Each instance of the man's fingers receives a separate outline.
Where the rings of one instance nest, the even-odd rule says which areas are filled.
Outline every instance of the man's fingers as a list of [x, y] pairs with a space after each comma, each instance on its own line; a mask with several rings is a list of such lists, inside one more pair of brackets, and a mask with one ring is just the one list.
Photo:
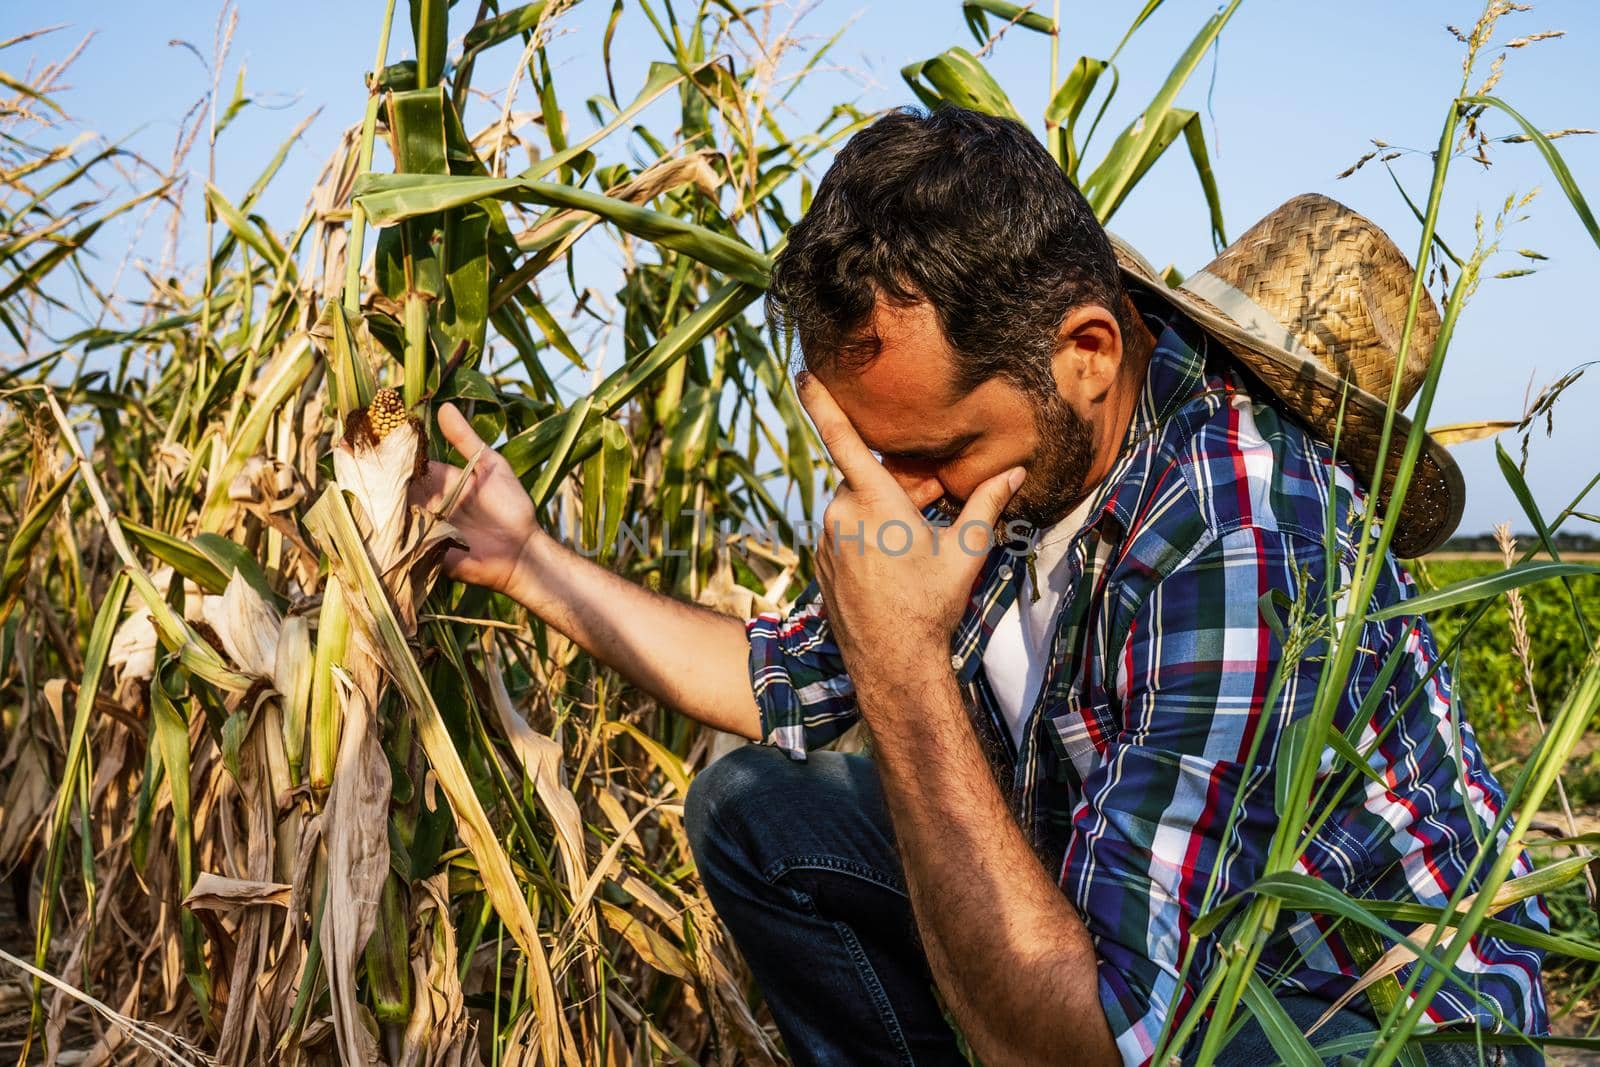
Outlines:
[[440, 406], [437, 412], [437, 422], [440, 430], [448, 443], [464, 458], [469, 460], [486, 446], [466, 418], [453, 404], [446, 402]]
[[813, 375], [807, 372], [798, 376], [796, 385], [799, 398], [815, 426], [826, 450], [848, 485], [859, 489], [888, 474], [862, 441], [853, 426], [827, 390]]
[[969, 523], [974, 522], [993, 527], [998, 521], [1002, 511], [1024, 479], [1025, 471], [1020, 467], [1016, 467], [990, 478], [978, 486], [969, 496], [957, 524], [963, 528]]

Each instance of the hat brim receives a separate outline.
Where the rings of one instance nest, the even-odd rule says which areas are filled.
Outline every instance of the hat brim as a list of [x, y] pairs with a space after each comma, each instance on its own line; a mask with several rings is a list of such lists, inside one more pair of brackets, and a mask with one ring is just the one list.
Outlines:
[[[1110, 235], [1125, 282], [1162, 300], [1218, 341], [1318, 438], [1331, 444], [1369, 486], [1379, 464], [1379, 446], [1388, 409], [1387, 401], [1364, 391], [1334, 374], [1319, 362], [1277, 347], [1247, 332], [1224, 313], [1196, 295], [1167, 285], [1144, 258], [1119, 238]], [[1406, 559], [1421, 556], [1440, 547], [1459, 526], [1465, 503], [1465, 485], [1460, 469], [1444, 447], [1424, 433], [1392, 543], [1393, 552]], [[1412, 423], [1397, 411], [1393, 420], [1382, 488], [1386, 498], [1402, 465]]]

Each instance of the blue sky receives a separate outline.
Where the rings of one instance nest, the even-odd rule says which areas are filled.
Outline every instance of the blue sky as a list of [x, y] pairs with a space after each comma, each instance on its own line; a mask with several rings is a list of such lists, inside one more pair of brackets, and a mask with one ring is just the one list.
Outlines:
[[[1371, 165], [1344, 181], [1334, 179], [1378, 138], [1411, 152], [1394, 163], [1398, 177], [1420, 199], [1446, 103], [1459, 84], [1461, 48], [1443, 26], [1471, 24], [1480, 7], [1465, 1], [1247, 0], [1179, 100], [1204, 115], [1230, 236], [1298, 192], [1322, 191], [1376, 220], [1413, 256], [1419, 229], [1382, 167]], [[1430, 424], [1520, 416], [1526, 392], [1599, 355], [1590, 328], [1600, 255], [1530, 145], [1496, 148], [1491, 169], [1458, 161], [1447, 193], [1441, 233], [1457, 250], [1471, 246], [1474, 211], [1492, 216], [1508, 194], [1542, 188], [1526, 220], [1508, 233], [1498, 270], [1527, 265], [1511, 250], [1528, 247], [1549, 257], [1531, 277], [1487, 281], [1464, 313]], [[315, 175], [345, 126], [358, 120], [383, 8], [377, 0], [245, 0], [226, 73], [227, 86], [244, 63], [247, 87], [263, 104], [242, 114], [218, 146], [218, 185], [237, 196], [296, 123], [314, 108], [324, 108], [262, 202], [263, 213], [282, 229], [294, 225]], [[214, 2], [11, 0], [0, 11], [0, 36], [65, 22], [53, 41], [20, 46], [41, 59], [59, 55], [66, 38], [95, 32], [59, 100], [83, 128], [121, 139], [157, 160], [169, 157], [180, 118], [206, 89], [210, 77], [194, 55], [167, 42], [186, 39], [208, 56], [218, 8]], [[819, 41], [849, 22], [830, 69], [805, 83], [791, 101], [800, 116], [817, 116], [839, 98], [871, 110], [914, 101], [898, 69], [954, 45], [974, 47], [957, 0], [818, 0], [800, 26]], [[1567, 30], [1566, 38], [1511, 52], [1498, 93], [1541, 128], [1600, 127], [1600, 6], [1584, 0], [1545, 0], [1533, 12], [1504, 19], [1498, 40], [1546, 29]], [[1174, 150], [1154, 170], [1109, 224], [1159, 265], [1172, 262], [1187, 273], [1205, 264], [1211, 253], [1203, 201], [1186, 155]], [[1534, 441], [1529, 480], [1547, 513], [1565, 504], [1600, 460], [1600, 367], [1557, 407], [1555, 436]], [[1135, 114], [1216, 4], [1199, 0], [1169, 0], [1122, 55], [1122, 88], [1103, 128], [1117, 130]], [[598, 45], [610, 3], [586, 0], [567, 16], [555, 45], [559, 85], [574, 129], [591, 128], [581, 101], [605, 90]], [[1036, 124], [1047, 92], [1048, 54], [1044, 39], [1013, 28], [988, 63], [1023, 115]], [[1456, 447], [1470, 492], [1462, 532], [1481, 531], [1504, 519], [1528, 529], [1495, 466], [1491, 442]], [[1140, 3], [1065, 1], [1062, 65], [1081, 54], [1104, 56], [1113, 48]], [[619, 96], [632, 95], [648, 59], [662, 57], [653, 31], [629, 1], [613, 52]], [[1581, 188], [1600, 206], [1600, 137], [1573, 137], [1558, 142]], [[504, 85], [520, 51], [513, 44], [480, 58], [477, 85]], [[412, 55], [402, 0], [389, 59]], [[461, 3], [451, 24], [455, 50], [475, 3]], [[190, 226], [183, 259], [198, 262], [204, 231]], [[190, 157], [203, 180], [205, 155]], [[1500, 119], [1491, 132], [1513, 132]]]

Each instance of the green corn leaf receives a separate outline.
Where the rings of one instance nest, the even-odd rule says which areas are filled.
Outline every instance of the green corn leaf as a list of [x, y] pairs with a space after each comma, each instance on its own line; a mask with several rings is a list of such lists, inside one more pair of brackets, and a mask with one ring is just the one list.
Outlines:
[[193, 542], [178, 538], [124, 517], [120, 521], [124, 530], [132, 541], [172, 568], [180, 576], [193, 582], [206, 593], [220, 595], [226, 587], [228, 576], [215, 560], [197, 548]]
[[75, 461], [39, 496], [10, 537], [0, 569], [0, 623], [9, 617], [27, 575], [30, 561], [42, 535], [78, 475], [78, 466]]
[[610, 134], [620, 129], [666, 92], [682, 83], [688, 75], [697, 73], [698, 68], [681, 69], [675, 65], [653, 62], [649, 67], [645, 84], [633, 100], [607, 123], [582, 140], [539, 161], [517, 176], [524, 180], [536, 180], [572, 163]]
[[489, 214], [481, 208], [471, 207], [448, 213], [444, 219], [443, 244], [444, 298], [439, 309], [439, 329], [453, 342], [466, 342], [468, 346], [467, 366], [477, 365], [477, 356], [485, 347], [490, 297]]
[[1194, 114], [1183, 126], [1184, 138], [1207, 204], [1214, 248], [1220, 252], [1228, 243], [1222, 212], [1220, 193], [1216, 183], [1198, 114]]
[[157, 800], [164, 777], [164, 764], [156, 745], [146, 745], [145, 764], [135, 805], [135, 813], [130, 835], [130, 849], [135, 867], [142, 873], [147, 863], [149, 834]]
[[294, 270], [281, 247], [276, 246], [270, 235], [259, 230], [213, 185], [208, 182], [205, 186], [205, 195], [207, 206], [237, 239], [259, 255], [277, 270]]
[[269, 603], [281, 602], [282, 598], [272, 589], [259, 560], [243, 546], [214, 533], [207, 532], [194, 535], [193, 546], [215, 565], [224, 576], [224, 586], [227, 579], [237, 573], [258, 593]]
[[589, 417], [594, 399], [592, 395], [585, 395], [557, 418], [562, 429], [556, 444], [531, 492], [536, 507], [543, 507], [558, 483], [559, 476], [565, 473], [564, 466], [580, 433]]
[[1075, 128], [1078, 119], [1089, 100], [1101, 76], [1110, 66], [1106, 61], [1086, 56], [1080, 56], [1049, 101], [1044, 114], [1047, 127], [1056, 128], [1059, 143], [1052, 146], [1060, 163], [1069, 177], [1076, 181], [1081, 151], [1075, 139]]
[[464, 39], [463, 63], [482, 51], [519, 35], [532, 31], [542, 19], [547, 5], [543, 0], [538, 2], [525, 4], [476, 23], [467, 32]]
[[[46, 852], [36, 926], [35, 966], [46, 967], [53, 929], [53, 916], [65, 860], [67, 837], [71, 829], [70, 813], [76, 805], [80, 776], [86, 757], [86, 738], [105, 670], [112, 641], [131, 587], [126, 571], [117, 574], [99, 605], [84, 653], [84, 666], [77, 693], [62, 775], [57, 791], [49, 844]], [[40, 1017], [40, 982], [33, 983], [33, 1020], [36, 1025]]]
[[[1214, 179], [1204, 153], [1203, 134], [1199, 127], [1197, 112], [1175, 108], [1167, 111], [1156, 124], [1154, 135], [1143, 142], [1143, 153], [1138, 157], [1125, 160], [1126, 165], [1123, 174], [1113, 176], [1120, 191], [1111, 198], [1095, 205], [1097, 214], [1103, 212], [1102, 221], [1108, 221], [1120, 207], [1128, 193], [1137, 185], [1172, 144], [1189, 130], [1195, 130], [1195, 137], [1188, 138], [1190, 145], [1199, 138], [1201, 156], [1195, 163], [1203, 184], [1210, 182], [1209, 194], [1215, 195]], [[1101, 172], [1097, 170], [1088, 180], [1093, 183]]]
[[[406, 314], [406, 402], [411, 405], [417, 401], [425, 375], [427, 328], [416, 316], [444, 292], [444, 270], [439, 254], [440, 236], [444, 220], [440, 212], [419, 213], [404, 221], [401, 233], [407, 285], [403, 295]], [[446, 104], [442, 86], [432, 85], [426, 88], [392, 93], [389, 98], [390, 124], [394, 134], [397, 170], [411, 176], [443, 177], [450, 174], [445, 117]], [[370, 206], [363, 204], [372, 223], [382, 226], [385, 222], [372, 217]]]
[[[189, 726], [174, 702], [166, 680], [167, 670], [159, 668], [151, 685], [151, 707], [155, 746], [160, 752], [171, 799], [177, 866], [179, 897], [186, 896], [195, 883], [194, 853], [195, 847], [191, 794]], [[188, 908], [179, 913], [186, 981], [203, 1011], [210, 1011], [210, 975], [203, 956], [203, 936], [197, 917]]]
[[259, 451], [269, 429], [278, 417], [280, 409], [311, 372], [314, 358], [308, 337], [302, 334], [276, 356], [264, 377], [254, 401], [232, 438], [220, 469], [208, 482], [207, 498], [201, 513], [201, 530], [213, 530], [233, 505], [228, 498], [228, 488], [247, 460]]
[[1056, 23], [1049, 17], [1036, 10], [1037, 2], [1024, 6], [1002, 0], [964, 0], [962, 7], [963, 13], [977, 43], [981, 46], [987, 44], [990, 32], [987, 17], [991, 15], [1001, 20], [1002, 24], [1019, 26], [1044, 35], [1054, 35], [1057, 30]]
[[582, 371], [588, 368], [581, 355], [546, 305], [541, 301], [534, 301], [527, 306], [528, 314], [547, 341], [560, 353]]
[[448, 0], [410, 0], [410, 9], [417, 61], [417, 88], [423, 89], [436, 85], [443, 73], [448, 31]]
[[930, 59], [904, 67], [901, 72], [904, 79], [923, 102], [931, 107], [945, 102], [1022, 122], [1021, 117], [1006, 94], [977, 58], [965, 49], [956, 47]]
[[618, 103], [612, 67], [611, 51], [616, 31], [623, 9], [623, 0], [614, 0], [613, 5], [602, 40], [602, 61], [606, 76], [608, 95], [613, 106]]
[[368, 405], [377, 389], [373, 368], [365, 353], [358, 347], [353, 334], [349, 314], [336, 302], [328, 302], [323, 309], [320, 322], [328, 327], [332, 334], [329, 352], [330, 371], [334, 387], [333, 391], [341, 420], [347, 420], [353, 412]]
[[1228, 6], [1209, 18], [1184, 52], [1144, 112], [1123, 131], [1104, 159], [1083, 183], [1084, 194], [1103, 223], [1108, 219], [1153, 161], [1149, 151], [1157, 139], [1166, 136], [1169, 142], [1177, 136], [1182, 126], [1174, 127], [1168, 122], [1168, 115], [1178, 94], [1237, 9], [1240, 0], [1230, 0]]
[[510, 178], [431, 176], [405, 174], [371, 175], [357, 179], [356, 197], [376, 225], [383, 225], [488, 199], [531, 202], [589, 212], [631, 234], [686, 255], [748, 283], [764, 287], [771, 269], [768, 257], [741, 242], [672, 216], [597, 193], [556, 183]]
[[1113, 62], [1136, 32], [1155, 12], [1165, 0], [1148, 0], [1137, 15], [1112, 53], [1110, 58]]
[[630, 475], [633, 457], [632, 443], [623, 427], [615, 420], [607, 418], [600, 421], [602, 447], [585, 462], [583, 481], [584, 503], [583, 543], [596, 551], [598, 558], [607, 559], [613, 552], [631, 488]]
[[[762, 289], [736, 282], [728, 282], [712, 293], [694, 313], [684, 319], [645, 353], [633, 359], [606, 378], [593, 392], [595, 407], [601, 414], [610, 415], [656, 378], [666, 368], [682, 358], [708, 335], [738, 315], [761, 295]], [[511, 438], [500, 451], [520, 477], [524, 476], [550, 453], [560, 432], [558, 420], [547, 420]]]

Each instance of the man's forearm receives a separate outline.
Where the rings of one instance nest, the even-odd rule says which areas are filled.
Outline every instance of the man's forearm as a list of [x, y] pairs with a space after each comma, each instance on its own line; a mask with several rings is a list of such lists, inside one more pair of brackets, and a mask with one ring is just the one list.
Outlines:
[[937, 674], [925, 686], [880, 689], [866, 679], [857, 679], [858, 700], [874, 732], [875, 750], [917, 922], [936, 982], [965, 1034], [985, 1064], [1108, 1063], [1118, 1056], [1099, 1001], [1096, 959], [1091, 939], [1075, 909], [1045, 872], [1013, 820], [972, 731], [954, 676]]
[[748, 640], [741, 620], [650, 591], [585, 558], [546, 535], [531, 539], [506, 593], [585, 650], [661, 702], [715, 728], [758, 739], [759, 719], [748, 670]]

